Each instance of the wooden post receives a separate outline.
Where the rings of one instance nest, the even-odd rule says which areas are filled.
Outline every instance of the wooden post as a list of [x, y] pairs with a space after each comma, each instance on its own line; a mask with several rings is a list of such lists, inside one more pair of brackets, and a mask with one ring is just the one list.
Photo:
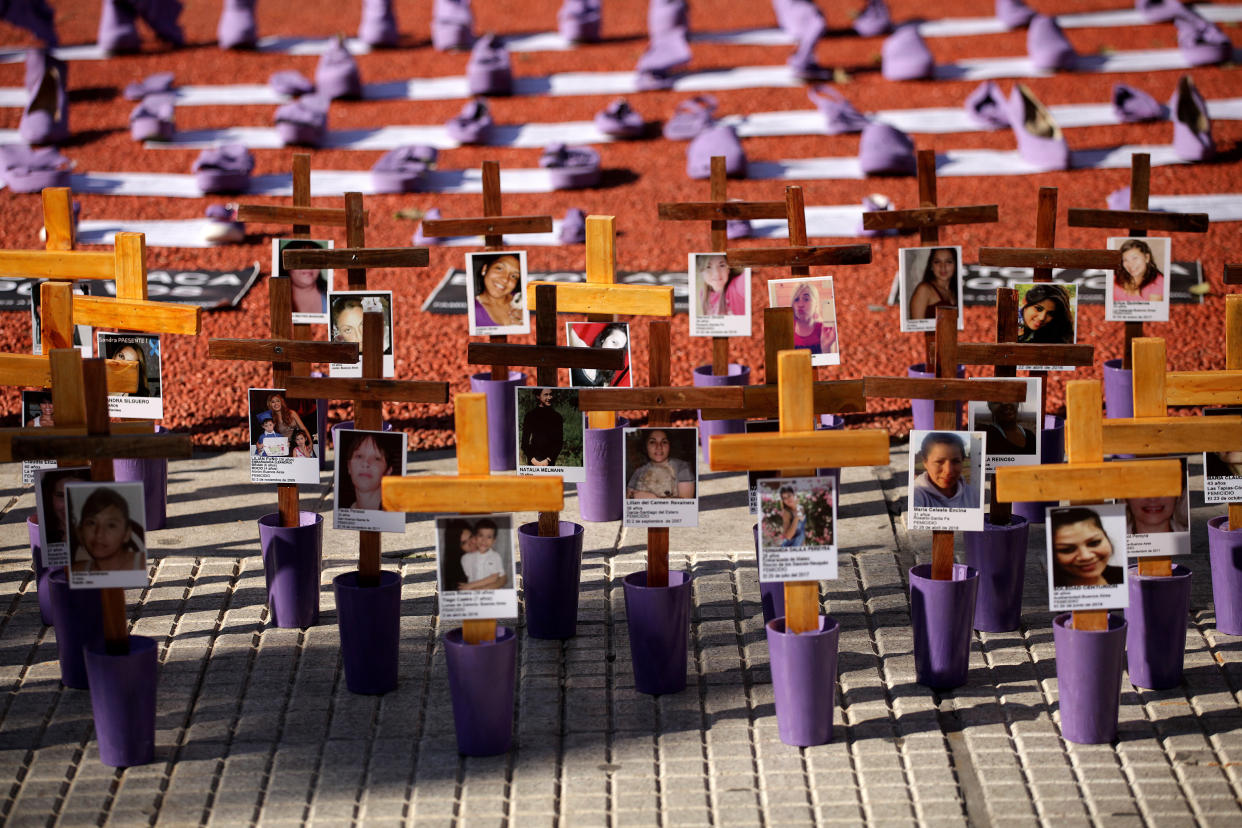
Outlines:
[[[783, 435], [814, 432], [815, 420], [812, 389], [813, 373], [809, 351], [785, 350], [778, 354], [778, 375], [780, 384], [779, 433]], [[784, 583], [784, 597], [786, 609], [786, 629], [795, 634], [817, 630], [820, 601], [817, 581], [792, 581]], [[782, 477], [813, 476], [815, 468], [782, 471]]]
[[[668, 319], [654, 319], [649, 324], [648, 362], [649, 386], [666, 386], [671, 384], [671, 327]], [[647, 574], [646, 587], [668, 587], [669, 528], [665, 527], [652, 527], [647, 529]], [[668, 411], [659, 409], [649, 410], [648, 427], [670, 426], [672, 420]]]

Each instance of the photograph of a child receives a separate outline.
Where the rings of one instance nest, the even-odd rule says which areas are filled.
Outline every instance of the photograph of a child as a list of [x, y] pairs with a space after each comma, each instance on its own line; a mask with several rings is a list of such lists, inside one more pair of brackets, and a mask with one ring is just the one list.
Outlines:
[[795, 348], [808, 349], [812, 355], [812, 366], [840, 365], [840, 347], [835, 306], [835, 297], [832, 276], [824, 277], [805, 277], [789, 279], [772, 279], [768, 281], [770, 307], [792, 307], [794, 312]]
[[1182, 491], [1180, 495], [1172, 496], [1140, 498], [1129, 498], [1121, 501], [1125, 506], [1127, 541], [1127, 554], [1133, 557], [1187, 554], [1191, 552], [1189, 494], [1187, 460], [1183, 457], [1149, 459], [1179, 459], [1181, 466]]
[[899, 275], [901, 320], [900, 331], [905, 332], [935, 331], [936, 309], [941, 306], [956, 306], [958, 314], [957, 328], [962, 331], [964, 324], [961, 270], [962, 255], [960, 246], [899, 248]]
[[697, 458], [698, 428], [661, 428], [628, 428], [623, 431], [626, 450], [624, 469], [625, 481], [625, 525], [658, 526], [697, 526]]
[[[248, 389], [249, 419], [251, 455], [251, 481], [258, 483], [317, 483], [319, 479], [318, 459], [319, 453], [316, 400], [288, 400], [283, 389]], [[287, 461], [273, 465], [264, 461], [272, 459]]]
[[326, 324], [328, 320], [328, 295], [333, 287], [333, 271], [329, 269], [289, 269], [284, 267], [282, 253], [287, 250], [324, 250], [333, 249], [334, 241], [329, 239], [272, 239], [273, 256], [271, 273], [278, 278], [289, 278], [291, 282], [292, 304], [292, 319], [295, 323], [312, 324]]
[[[1204, 452], [1204, 502], [1210, 504], [1216, 504], [1242, 501], [1242, 447], [1235, 451]], [[1242, 416], [1242, 407], [1231, 406], [1216, 408], [1205, 408], [1202, 413], [1206, 416]]]
[[145, 535], [145, 503], [142, 482], [69, 482], [65, 487], [69, 519], [68, 541], [72, 554], [70, 584], [71, 588], [142, 587], [147, 583]]
[[495, 252], [470, 253], [466, 255], [469, 331], [470, 335], [490, 335], [524, 333], [530, 333], [529, 311], [525, 297], [528, 277], [526, 251], [501, 251]]
[[1048, 509], [1046, 519], [1050, 605], [1052, 611], [1123, 608], [1128, 604], [1125, 506], [1120, 504], [1093, 504], [1088, 506], [1077, 506]]
[[359, 360], [353, 364], [330, 363], [330, 376], [337, 377], [362, 377], [362, 351], [365, 313], [376, 312], [383, 314], [383, 377], [394, 377], [394, 364], [392, 338], [392, 291], [334, 291], [329, 293], [328, 300], [330, 311], [330, 335], [333, 342], [357, 343], [359, 347]]
[[[38, 280], [30, 283], [32, 354], [37, 355], [42, 355], [41, 324], [41, 291], [40, 287], [46, 280]], [[84, 325], [75, 325], [73, 335], [73, 346], [81, 350], [83, 358], [91, 358], [93, 354], [93, 340], [91, 327]], [[72, 287], [73, 294], [84, 296], [91, 295], [88, 285], [84, 283], [75, 283]]]
[[623, 368], [619, 370], [585, 369], [570, 369], [570, 384], [574, 387], [632, 387], [632, 377], [630, 371], [630, 339], [628, 323], [566, 322], [567, 346], [574, 347], [624, 349], [626, 355]]
[[138, 385], [136, 392], [108, 394], [109, 415], [160, 420], [163, 416], [161, 355], [161, 337], [156, 334], [141, 334], [101, 332], [97, 334], [99, 353], [103, 358], [134, 362], [138, 363]]
[[440, 517], [436, 519], [437, 553], [440, 608], [440, 616], [455, 620], [466, 618], [502, 618], [515, 616], [517, 612], [515, 557], [513, 553], [513, 529], [512, 516], [508, 514], [481, 515]]
[[70, 565], [68, 539], [68, 515], [66, 507], [65, 487], [68, 483], [90, 481], [90, 468], [84, 467], [56, 467], [39, 470], [35, 477], [36, 509], [39, 528], [42, 563], [44, 567], [61, 567]]
[[1040, 462], [1042, 429], [1036, 426], [1040, 418], [1040, 377], [1027, 377], [1014, 380], [1026, 383], [1026, 396], [1022, 403], [969, 401], [968, 406], [968, 431], [983, 431], [986, 438], [986, 455], [985, 472], [992, 473], [1000, 465], [1034, 465]]
[[403, 476], [406, 471], [406, 433], [402, 431], [371, 431], [340, 428], [336, 430], [337, 449], [334, 476], [334, 528], [347, 530], [403, 532], [406, 524], [405, 513], [385, 511], [382, 504], [381, 485], [384, 476]]
[[983, 531], [982, 489], [984, 478], [982, 467], [985, 439], [981, 431], [935, 431], [913, 430], [910, 434], [908, 529]]
[[1122, 257], [1122, 267], [1114, 272], [1112, 281], [1105, 293], [1105, 321], [1168, 321], [1169, 307], [1169, 292], [1168, 277], [1171, 267], [1171, 240], [1166, 237], [1110, 237], [1107, 241], [1108, 250], [1120, 250]]
[[758, 481], [758, 494], [760, 505], [760, 580], [766, 582], [794, 580], [832, 579], [836, 577], [837, 544], [835, 537], [836, 502], [835, 479], [831, 477], [807, 477], [803, 478], [772, 478]]
[[689, 288], [692, 299], [690, 303], [690, 336], [751, 336], [751, 282], [749, 269], [729, 268], [725, 253], [691, 253], [688, 257]]
[[583, 455], [583, 417], [578, 405], [578, 390], [571, 388], [537, 387], [516, 387], [517, 465], [519, 474], [559, 474], [568, 482], [582, 482], [585, 478]]
[[[1051, 283], [1016, 283], [1014, 287], [1018, 293], [1019, 315], [1019, 342], [1042, 344], [1074, 344], [1076, 340], [1078, 286], [1073, 284]], [[1073, 366], [1041, 365], [1021, 365], [1018, 369], [1027, 371], [1074, 370]]]

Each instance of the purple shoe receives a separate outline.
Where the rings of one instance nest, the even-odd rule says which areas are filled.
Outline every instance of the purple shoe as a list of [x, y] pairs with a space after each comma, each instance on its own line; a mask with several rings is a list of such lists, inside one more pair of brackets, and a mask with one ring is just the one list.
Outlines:
[[730, 240], [750, 238], [753, 233], [752, 227], [749, 220], [741, 219], [732, 219], [726, 221], [726, 238]]
[[274, 73], [269, 78], [269, 87], [279, 94], [291, 97], [297, 97], [315, 92], [315, 83], [296, 70], [282, 70]]
[[630, 107], [627, 101], [623, 98], [618, 98], [611, 103], [603, 110], [594, 116], [594, 125], [602, 134], [617, 138], [627, 139], [640, 137], [645, 132], [645, 121], [642, 115]]
[[907, 23], [899, 26], [883, 43], [881, 68], [883, 77], [889, 80], [914, 80], [932, 77], [935, 66], [934, 58], [920, 34], [916, 24]]
[[581, 244], [585, 243], [585, 214], [580, 208], [569, 208], [562, 221], [559, 233], [559, 240], [562, 245]]
[[458, 115], [448, 121], [445, 126], [447, 134], [455, 141], [461, 144], [479, 144], [485, 142], [493, 124], [493, 120], [485, 100], [479, 98], [470, 101], [466, 104]]
[[995, 16], [1006, 28], [1013, 29], [1020, 28], [1029, 24], [1036, 12], [1027, 6], [1024, 0], [995, 0]]
[[434, 147], [419, 145], [408, 145], [393, 149], [383, 155], [371, 169], [371, 179], [376, 193], [404, 193], [417, 191], [419, 182], [427, 170], [433, 168], [439, 155]]
[[362, 0], [361, 15], [358, 32], [359, 39], [373, 47], [395, 47], [399, 40], [399, 32], [396, 19], [392, 8], [392, 0]]
[[892, 27], [892, 23], [890, 13], [884, 0], [867, 0], [866, 5], [854, 19], [852, 26], [855, 32], [861, 37], [872, 37], [887, 33]]
[[[885, 195], [874, 193], [862, 199], [862, 212], [877, 212], [890, 211], [894, 209], [892, 201]], [[855, 234], [862, 237], [880, 237], [897, 235], [897, 229], [875, 230], [864, 229], [861, 218]]]
[[437, 207], [431, 207], [424, 214], [412, 237], [412, 246], [417, 247], [436, 246], [441, 244], [441, 237], [424, 235], [423, 229], [425, 221], [432, 220], [439, 220], [441, 217], [441, 213]]
[[1106, 199], [1106, 205], [1109, 210], [1130, 210], [1131, 187], [1126, 186], [1110, 192]]
[[123, 96], [128, 100], [139, 101], [152, 94], [170, 93], [173, 89], [175, 75], [171, 72], [161, 72], [149, 76], [140, 82], [132, 82], [126, 85]]
[[912, 175], [916, 173], [915, 149], [913, 141], [907, 134], [896, 128], [884, 123], [872, 122], [861, 133], [859, 145], [859, 163], [862, 171], [866, 176], [879, 175]]
[[575, 43], [597, 42], [600, 38], [602, 12], [600, 0], [564, 0], [557, 15], [559, 33], [565, 40]]
[[433, 47], [437, 50], [444, 51], [469, 49], [474, 42], [473, 27], [474, 23], [470, 0], [434, 0], [432, 12], [431, 35]]
[[251, 49], [256, 45], [258, 38], [254, 9], [256, 0], [224, 0], [220, 18], [218, 22], [217, 32], [218, 46], [223, 49]]
[[648, 11], [649, 46], [634, 68], [639, 76], [637, 80], [640, 89], [657, 89], [668, 88], [672, 82], [671, 73], [689, 62], [692, 56], [688, 44], [689, 31], [687, 5], [685, 0], [650, 0]]
[[793, 30], [793, 35], [797, 42], [795, 52], [786, 60], [797, 78], [808, 81], [823, 80], [832, 76], [832, 72], [816, 62], [815, 51], [817, 43], [827, 33], [827, 25], [819, 8], [809, 0], [797, 0], [787, 6], [785, 14], [786, 19]]
[[217, 147], [204, 149], [192, 165], [198, 187], [205, 193], [243, 192], [248, 188], [254, 161], [252, 154], [241, 144], [228, 144]]
[[183, 7], [180, 0], [130, 0], [136, 12], [160, 39], [176, 47], [184, 46], [185, 41], [184, 33], [178, 20]]
[[727, 125], [716, 125], [704, 131], [694, 138], [687, 147], [687, 175], [692, 179], [708, 179], [711, 175], [711, 160], [713, 156], [723, 156], [725, 160], [726, 176], [736, 178], [745, 177], [748, 165], [747, 158], [734, 128]]
[[808, 89], [808, 96], [824, 117], [826, 133], [834, 135], [861, 132], [869, 122], [868, 118], [856, 110], [852, 103], [833, 87], [827, 86], [819, 86]]
[[206, 208], [205, 215], [209, 223], [203, 234], [203, 240], [210, 243], [239, 243], [245, 240], [245, 231], [244, 224], [236, 219], [236, 205], [212, 204]]
[[467, 82], [470, 94], [500, 96], [512, 94], [513, 78], [510, 60], [507, 49], [501, 40], [493, 34], [489, 33], [477, 40], [472, 48], [466, 71]]
[[275, 128], [283, 144], [287, 146], [293, 145], [315, 147], [321, 146], [326, 135], [329, 101], [316, 95], [309, 95], [279, 106], [275, 113]]
[[49, 187], [68, 187], [73, 163], [52, 147], [33, 149], [18, 145], [0, 146], [0, 163], [5, 184], [12, 192], [19, 193], [38, 192]]
[[49, 47], [56, 47], [59, 42], [55, 26], [54, 13], [44, 0], [9, 0], [0, 4], [0, 19], [12, 25], [28, 30]]
[[1161, 120], [1168, 116], [1164, 107], [1147, 93], [1129, 85], [1118, 83], [1113, 86], [1111, 101], [1115, 117], [1121, 122], [1126, 123]]
[[986, 80], [968, 96], [965, 102], [965, 109], [971, 120], [983, 127], [990, 129], [1004, 128], [1010, 126], [1005, 108], [1005, 100], [998, 87], [992, 80]]
[[688, 3], [684, 0], [650, 0], [648, 8], [647, 21], [649, 38], [654, 40], [666, 35], [677, 33], [684, 39], [688, 36], [689, 31], [688, 14]]
[[32, 49], [27, 52], [25, 67], [25, 89], [28, 101], [20, 121], [18, 131], [21, 138], [29, 144], [58, 144], [68, 139], [67, 64], [41, 49]]
[[1183, 75], [1179, 80], [1169, 105], [1173, 127], [1173, 149], [1180, 159], [1193, 162], [1207, 160], [1215, 155], [1215, 147], [1211, 132], [1211, 123], [1204, 100], [1189, 75]]
[[1020, 157], [1029, 164], [1042, 170], [1061, 170], [1069, 168], [1069, 153], [1068, 146], [1059, 126], [1045, 107], [1024, 84], [1017, 83], [1011, 91], [1007, 107], [1011, 126], [1014, 132]]
[[361, 97], [362, 89], [357, 62], [347, 49], [339, 35], [321, 56], [315, 71], [315, 83], [316, 95], [329, 100], [344, 98], [354, 99]]
[[569, 147], [559, 142], [545, 148], [539, 160], [539, 166], [551, 170], [551, 181], [554, 189], [576, 189], [594, 186], [600, 181], [600, 154], [590, 147]]
[[1036, 68], [1045, 71], [1054, 71], [1060, 69], [1072, 69], [1077, 59], [1077, 54], [1054, 18], [1042, 15], [1037, 15], [1030, 21], [1027, 32], [1027, 41], [1028, 57]]
[[1135, 7], [1148, 22], [1154, 23], [1169, 22], [1179, 15], [1187, 12], [1186, 7], [1178, 0], [1136, 0]]
[[1174, 18], [1177, 29], [1179, 50], [1190, 66], [1214, 65], [1229, 60], [1232, 55], [1232, 44], [1228, 37], [1214, 24], [1191, 12], [1187, 12]]
[[102, 0], [97, 37], [97, 44], [106, 53], [115, 54], [139, 51], [141, 47], [141, 39], [137, 30], [135, 20], [135, 10], [128, 0]]
[[135, 107], [130, 116], [131, 139], [135, 141], [171, 141], [174, 134], [174, 96], [170, 94], [153, 94], [146, 97]]
[[662, 127], [662, 136], [669, 140], [690, 140], [712, 125], [714, 121], [713, 116], [718, 103], [713, 96], [705, 94], [695, 96], [678, 104], [673, 115]]

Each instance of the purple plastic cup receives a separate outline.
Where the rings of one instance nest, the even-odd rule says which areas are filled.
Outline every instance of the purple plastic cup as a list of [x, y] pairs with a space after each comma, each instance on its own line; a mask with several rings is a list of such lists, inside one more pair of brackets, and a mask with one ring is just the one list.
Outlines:
[[[784, 587], [784, 582], [767, 582], [759, 581], [761, 606], [765, 624], [770, 624], [773, 620], [785, 616]], [[752, 527], [755, 547], [756, 561], [758, 567], [759, 547], [759, 539], [758, 535], [759, 527], [757, 522]]]
[[319, 611], [320, 576], [322, 560], [322, 516], [313, 512], [299, 511], [299, 526], [285, 527], [280, 525], [280, 515], [276, 513], [264, 515], [258, 521], [267, 588], [268, 603], [275, 626], [285, 628], [313, 626], [318, 623]]
[[[1064, 439], [1065, 435], [1064, 420], [1053, 415], [1045, 415], [1041, 441], [1041, 464], [1057, 464], [1064, 461]], [[1022, 501], [1012, 503], [1013, 515], [1025, 518], [1029, 523], [1042, 525], [1045, 523], [1046, 509], [1057, 505], [1057, 501]]]
[[1131, 370], [1122, 368], [1123, 360], [1113, 359], [1103, 362], [1103, 393], [1106, 418], [1133, 418], [1133, 375]]
[[784, 616], [766, 623], [766, 630], [779, 735], [783, 743], [801, 747], [824, 744], [832, 739], [837, 672], [839, 624], [835, 619], [820, 615], [818, 631], [796, 634], [786, 633]]
[[[919, 430], [935, 430], [934, 419], [934, 400], [912, 399], [911, 404], [913, 419], [913, 428]], [[917, 363], [908, 367], [908, 376], [912, 378], [936, 378], [936, 373], [926, 370], [926, 363]], [[959, 401], [954, 404], [956, 422], [960, 424], [962, 420], [962, 403]], [[962, 379], [965, 375], [964, 367], [958, 366], [957, 377]]]
[[989, 632], [1004, 632], [1018, 629], [1021, 615], [1024, 573], [1030, 524], [1025, 518], [1015, 515], [1009, 524], [997, 526], [985, 515], [983, 532], [963, 532], [966, 563], [979, 573], [973, 625], [974, 629]]
[[1072, 613], [1062, 613], [1054, 619], [1053, 627], [1062, 735], [1068, 741], [1083, 744], [1104, 744], [1114, 740], [1117, 730], [1122, 670], [1127, 624], [1123, 617], [1110, 612], [1107, 631], [1076, 630], [1071, 625]]
[[[711, 365], [697, 366], [693, 372], [693, 386], [715, 387], [720, 386], [749, 386], [750, 370], [748, 366], [729, 362], [727, 375], [713, 375]], [[745, 419], [715, 420], [704, 420], [700, 418], [697, 423], [700, 430], [701, 451], [704, 462], [710, 467], [710, 436], [718, 434], [734, 434], [745, 433]]]
[[83, 654], [84, 648], [88, 646], [100, 649], [104, 646], [102, 626], [102, 613], [99, 591], [92, 589], [70, 590], [65, 570], [61, 568], [47, 570], [45, 584], [49, 593], [57, 644], [62, 683], [69, 688], [86, 689], [90, 685]]
[[[143, 482], [146, 529], [151, 530], [163, 529], [166, 525], [167, 500], [168, 460], [161, 458], [131, 459], [115, 458], [113, 462], [114, 479], [118, 482]], [[163, 426], [156, 426], [154, 431], [158, 434], [168, 431]]]
[[527, 635], [539, 639], [566, 639], [575, 636], [579, 596], [580, 570], [584, 531], [583, 525], [560, 520], [558, 537], [543, 537], [538, 534], [539, 526], [537, 522], [522, 524], [518, 533]]
[[620, 520], [622, 516], [624, 488], [623, 473], [624, 456], [623, 429], [628, 426], [628, 419], [618, 417], [616, 427], [603, 429], [589, 428], [584, 430], [584, 458], [585, 480], [577, 485], [580, 518], [585, 521], [606, 522]]
[[1227, 514], [1208, 520], [1211, 578], [1217, 630], [1228, 635], [1242, 635], [1242, 529], [1229, 530]]
[[636, 691], [656, 695], [680, 692], [686, 687], [686, 676], [691, 590], [691, 575], [684, 571], [669, 571], [667, 587], [648, 587], [646, 570], [626, 575], [623, 581], [632, 662]]
[[510, 370], [508, 380], [491, 380], [489, 372], [473, 374], [470, 379], [472, 391], [486, 394], [486, 403], [490, 470], [495, 471], [516, 470], [516, 399], [514, 389], [526, 385], [526, 374]]
[[461, 628], [450, 631], [444, 638], [450, 693], [459, 753], [469, 756], [488, 756], [506, 753], [510, 749], [512, 739], [516, 661], [516, 637], [512, 628], [497, 626], [496, 641], [473, 645], [464, 643]]
[[397, 572], [381, 571], [379, 586], [359, 587], [357, 570], [337, 575], [333, 580], [343, 661], [347, 687], [352, 694], [381, 695], [397, 688], [399, 658], [401, 577]]
[[101, 763], [113, 767], [129, 767], [151, 763], [154, 757], [155, 714], [158, 655], [155, 639], [131, 634], [129, 638], [129, 652], [122, 655], [105, 653], [103, 645], [88, 645], [84, 648], [86, 670], [89, 676], [91, 701]]
[[931, 564], [918, 564], [909, 570], [910, 606], [917, 682], [933, 689], [948, 690], [965, 684], [967, 679], [972, 623], [979, 577], [977, 571], [968, 565], [953, 564], [952, 580], [931, 580]]
[[28, 535], [32, 558], [32, 565], [35, 575], [35, 586], [42, 622], [46, 627], [53, 624], [50, 593], [46, 587], [44, 581], [46, 569], [42, 562], [41, 541], [39, 527], [36, 514], [27, 517]]
[[1129, 605], [1124, 614], [1128, 629], [1126, 641], [1127, 663], [1131, 683], [1138, 687], [1155, 690], [1169, 689], [1181, 685], [1182, 679], [1192, 571], [1176, 563], [1170, 577], [1139, 575], [1137, 565], [1129, 567]]

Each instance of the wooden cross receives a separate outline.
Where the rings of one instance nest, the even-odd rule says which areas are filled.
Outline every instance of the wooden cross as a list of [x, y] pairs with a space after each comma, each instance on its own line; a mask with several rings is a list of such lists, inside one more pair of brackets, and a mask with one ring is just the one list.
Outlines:
[[[776, 434], [716, 435], [711, 436], [712, 469], [716, 470], [739, 471], [778, 469], [787, 477], [805, 476], [814, 472], [804, 468], [884, 465], [889, 462], [889, 438], [887, 430], [815, 431], [815, 408], [810, 353], [804, 349], [781, 351], [778, 358], [780, 432]], [[785, 582], [786, 630], [794, 634], [818, 630], [820, 609], [818, 582]]]
[[[1066, 217], [1070, 227], [1127, 228], [1127, 235], [1134, 237], [1145, 237], [1150, 230], [1177, 232], [1207, 233], [1210, 222], [1207, 213], [1182, 213], [1149, 211], [1150, 183], [1150, 153], [1133, 153], [1131, 167], [1130, 210], [1070, 208]], [[1143, 335], [1143, 323], [1139, 321], [1125, 322], [1125, 337], [1122, 369], [1131, 369], [1132, 340]], [[1166, 293], [1171, 287], [1171, 273], [1166, 278]]]
[[[940, 244], [940, 228], [955, 225], [994, 223], [998, 221], [998, 208], [996, 204], [942, 207], [938, 205], [935, 150], [927, 149], [916, 152], [918, 200], [920, 206], [914, 209], [886, 211], [869, 211], [863, 213], [863, 229], [874, 231], [919, 229], [921, 246], [935, 246]], [[927, 332], [925, 336], [925, 369], [933, 373], [935, 355], [934, 332]], [[965, 276], [959, 273], [959, 279]]]
[[[503, 234], [516, 234], [550, 232], [553, 226], [551, 215], [515, 216], [503, 216], [499, 161], [484, 161], [482, 167], [483, 213], [481, 217], [430, 220], [424, 218], [422, 225], [424, 235], [437, 237], [467, 235], [471, 236], [480, 235], [484, 236], [484, 249], [488, 251], [502, 250], [504, 243]], [[495, 362], [491, 368], [491, 380], [504, 381], [509, 380], [509, 365]], [[495, 343], [507, 342], [507, 335], [491, 335], [489, 341]], [[473, 274], [467, 274], [467, 278], [473, 278]]]
[[1242, 284], [1242, 263], [1228, 263], [1224, 265], [1223, 274], [1223, 280], [1226, 285], [1238, 285]]
[[[1183, 482], [1181, 464], [1177, 459], [1127, 461], [1123, 463], [1104, 463], [1104, 438], [1101, 383], [1097, 380], [1071, 380], [1066, 385], [1067, 414], [1066, 423], [1067, 463], [1035, 466], [1001, 466], [996, 471], [995, 497], [1006, 502], [1049, 500], [1093, 502], [1114, 498], [1177, 496], [1182, 490]], [[1106, 630], [1108, 626], [1108, 610], [1082, 610], [1073, 612], [1073, 628], [1081, 630]], [[1158, 437], [1162, 425], [1133, 426], [1131, 433], [1139, 439]]]
[[[385, 510], [428, 513], [459, 513], [463, 504], [469, 504], [473, 513], [508, 512], [533, 509], [542, 512], [559, 512], [563, 507], [563, 482], [560, 476], [515, 477], [490, 475], [485, 394], [465, 393], [455, 396], [455, 422], [457, 441], [457, 475], [387, 476], [382, 481], [382, 499]], [[496, 623], [494, 619], [470, 619], [463, 621], [463, 640], [470, 645], [495, 641]]]
[[[48, 459], [90, 461], [92, 481], [104, 482], [113, 481], [113, 458], [190, 458], [193, 445], [188, 434], [136, 434], [110, 435], [107, 395], [107, 367], [101, 359], [82, 360], [80, 352], [76, 348], [58, 349], [48, 353], [57, 404], [63, 406], [57, 413], [58, 423], [63, 410], [68, 424], [76, 433], [65, 434], [63, 429], [22, 429], [13, 434], [11, 446], [13, 460]], [[128, 653], [128, 628], [123, 587], [101, 589], [102, 623], [107, 652], [117, 654]], [[0, 366], [0, 383], [7, 380], [4, 369]]]
[[[658, 203], [658, 216], [659, 220], [686, 221], [711, 221], [710, 251], [724, 253], [728, 250], [727, 225], [728, 220], [779, 219], [786, 217], [786, 203], [778, 201], [756, 202], [728, 202], [727, 195], [726, 159], [722, 156], [713, 156], [711, 160], [710, 185], [710, 202]], [[716, 376], [728, 375], [729, 355], [729, 338], [725, 336], [712, 337], [712, 373]]]

